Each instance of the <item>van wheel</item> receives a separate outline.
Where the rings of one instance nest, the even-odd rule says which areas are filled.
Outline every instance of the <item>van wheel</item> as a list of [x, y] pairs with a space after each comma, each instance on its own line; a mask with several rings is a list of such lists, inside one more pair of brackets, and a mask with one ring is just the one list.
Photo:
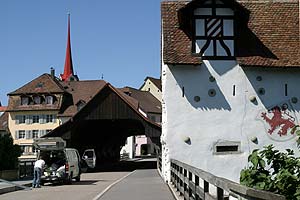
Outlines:
[[80, 180], [80, 174], [76, 177], [75, 178], [76, 182], [79, 182]]

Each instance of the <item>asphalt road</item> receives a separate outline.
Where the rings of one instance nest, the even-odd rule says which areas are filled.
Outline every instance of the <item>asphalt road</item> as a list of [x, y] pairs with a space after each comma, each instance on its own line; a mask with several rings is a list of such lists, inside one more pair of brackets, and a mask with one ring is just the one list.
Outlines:
[[156, 169], [141, 169], [133, 172], [127, 177], [119, 182], [97, 200], [175, 200], [167, 185], [163, 181], [159, 175]]
[[17, 199], [24, 200], [91, 200], [98, 196], [102, 191], [116, 181], [130, 173], [128, 172], [103, 172], [101, 173], [90, 173], [82, 174], [81, 181], [79, 182], [75, 182], [71, 185], [46, 185], [41, 188], [36, 188], [32, 190], [26, 191], [18, 191], [1, 195], [0, 196], [0, 200], [19, 200]]

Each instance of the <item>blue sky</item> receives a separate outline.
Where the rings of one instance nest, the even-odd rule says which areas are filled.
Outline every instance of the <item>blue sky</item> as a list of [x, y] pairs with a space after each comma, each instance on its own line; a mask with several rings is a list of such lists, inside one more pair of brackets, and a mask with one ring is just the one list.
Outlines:
[[3, 105], [7, 105], [8, 98], [7, 93], [12, 92], [43, 73], [50, 73], [50, 66], [55, 67], [57, 77], [63, 70], [65, 56], [67, 32], [67, 12], [71, 12], [71, 40], [73, 63], [74, 70], [81, 80], [90, 80], [101, 79], [102, 73], [105, 80], [117, 87], [129, 86], [137, 88], [141, 86], [145, 76], [160, 77], [160, 0], [78, 0], [0, 0], [0, 67], [1, 71], [0, 82], [0, 100]]

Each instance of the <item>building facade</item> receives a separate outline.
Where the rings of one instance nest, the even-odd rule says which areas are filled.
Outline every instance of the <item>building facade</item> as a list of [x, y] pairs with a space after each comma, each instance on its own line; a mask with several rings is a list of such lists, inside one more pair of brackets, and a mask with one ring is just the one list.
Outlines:
[[31, 159], [35, 158], [35, 150], [33, 146], [33, 139], [43, 136], [61, 124], [57, 118], [57, 116], [61, 109], [63, 99], [65, 95], [65, 91], [59, 86], [57, 80], [52, 77], [48, 74], [43, 74], [17, 90], [8, 94], [9, 100], [7, 111], [8, 115], [8, 128], [14, 140], [14, 143], [20, 145], [23, 151], [23, 154], [21, 158], [27, 159]]
[[[66, 54], [64, 70], [64, 74], [62, 74], [60, 79], [55, 76], [55, 72], [53, 68], [51, 68], [51, 74], [44, 74], [38, 77], [16, 90], [8, 94], [9, 98], [9, 101], [7, 109], [8, 117], [8, 128], [14, 140], [14, 143], [19, 145], [23, 151], [23, 153], [20, 159], [36, 159], [36, 151], [33, 145], [33, 140], [36, 138], [42, 137], [57, 127], [70, 118], [70, 116], [65, 116], [64, 114], [67, 108], [71, 107], [72, 103], [70, 99], [73, 93], [69, 93], [66, 84], [71, 81], [79, 81], [78, 77], [74, 74], [71, 54], [70, 31], [70, 15], [68, 15], [68, 30]], [[62, 115], [60, 119], [58, 119], [58, 114]]]
[[144, 83], [140, 88], [139, 90], [143, 91], [147, 91], [149, 92], [156, 98], [161, 102], [162, 98], [161, 84], [161, 80], [156, 78], [150, 77], [146, 77], [144, 81]]
[[193, 0], [188, 2], [178, 1], [165, 1], [161, 3], [162, 21], [162, 117], [162, 150], [163, 174], [166, 181], [170, 180], [170, 159], [175, 159], [222, 177], [238, 182], [241, 169], [247, 166], [247, 159], [252, 150], [261, 148], [272, 143], [278, 150], [297, 149], [296, 136], [293, 127], [299, 124], [300, 116], [299, 92], [298, 83], [300, 79], [299, 40], [299, 1], [269, 1], [257, 2], [251, 1]]
[[[142, 87], [138, 90], [134, 88], [126, 87], [121, 89], [127, 96], [131, 97], [137, 101], [138, 105], [138, 109], [141, 114], [149, 119], [154, 122], [160, 125], [161, 123], [161, 101], [158, 99], [161, 99], [161, 90], [159, 87], [160, 83], [161, 83], [159, 79], [156, 79], [151, 77], [147, 77]], [[129, 154], [129, 159], [137, 156], [156, 155], [156, 148], [150, 138], [143, 134], [140, 135], [128, 137], [125, 146], [121, 150], [120, 154], [124, 153]]]

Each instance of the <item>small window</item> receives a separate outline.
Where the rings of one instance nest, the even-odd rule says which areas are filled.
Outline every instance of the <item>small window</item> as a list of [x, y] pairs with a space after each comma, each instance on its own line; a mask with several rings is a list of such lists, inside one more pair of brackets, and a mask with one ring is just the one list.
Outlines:
[[194, 28], [193, 49], [193, 53], [200, 55], [204, 59], [234, 59], [234, 32], [235, 28], [234, 21], [234, 11], [230, 8], [223, 4], [216, 5], [218, 1], [217, 0], [213, 0], [202, 8], [198, 8], [194, 10]]
[[86, 103], [82, 102], [79, 102], [77, 105], [77, 111], [79, 111], [84, 107]]
[[36, 154], [38, 151], [35, 146], [32, 146], [32, 153]]
[[39, 96], [34, 96], [34, 99], [33, 97], [34, 104], [41, 104], [41, 97]]
[[46, 101], [46, 104], [53, 104], [54, 101], [52, 100], [54, 99], [53, 96], [49, 96], [51, 95], [45, 97]]
[[227, 141], [223, 141], [225, 142], [216, 142], [214, 145], [214, 151], [213, 153], [217, 155], [232, 154], [242, 153], [241, 152], [241, 142]]
[[25, 124], [26, 120], [26, 116], [24, 115], [18, 115], [17, 114], [16, 119], [18, 122], [15, 123], [19, 124]]
[[33, 115], [32, 118], [32, 123], [39, 123], [39, 115]]
[[21, 139], [25, 139], [26, 136], [25, 131], [26, 130], [20, 130], [19, 133], [18, 138]]
[[156, 118], [155, 116], [150, 116], [150, 120], [155, 122]]
[[39, 130], [33, 130], [32, 133], [32, 138], [38, 138], [39, 136]]
[[21, 151], [23, 155], [27, 155], [32, 153], [31, 150], [31, 146], [27, 145], [20, 145]]
[[46, 123], [50, 123], [54, 122], [54, 116], [52, 115], [46, 115]]
[[29, 105], [29, 97], [21, 97], [21, 105]]
[[20, 148], [23, 155], [25, 152], [25, 147], [27, 146], [23, 145], [20, 145]]

